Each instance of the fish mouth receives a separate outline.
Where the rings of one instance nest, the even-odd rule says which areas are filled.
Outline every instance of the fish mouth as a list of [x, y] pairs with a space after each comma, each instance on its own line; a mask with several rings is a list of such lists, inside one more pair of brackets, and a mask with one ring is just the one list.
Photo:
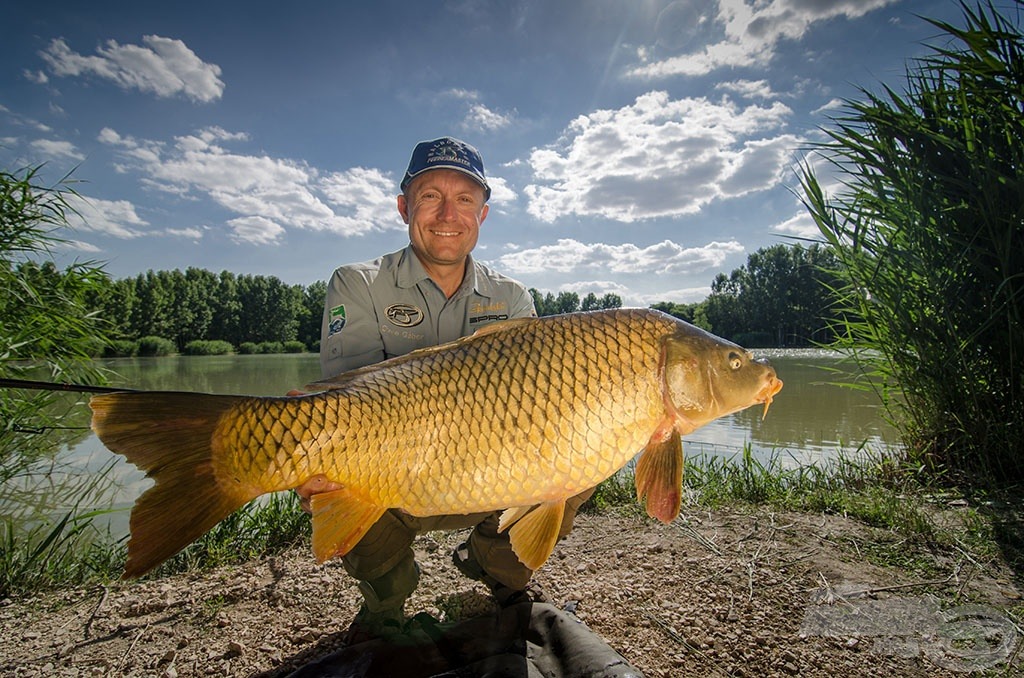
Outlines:
[[762, 416], [762, 420], [764, 420], [775, 395], [783, 388], [783, 381], [774, 376], [768, 378], [768, 383], [759, 392], [755, 398], [755, 402], [764, 403], [764, 408]]

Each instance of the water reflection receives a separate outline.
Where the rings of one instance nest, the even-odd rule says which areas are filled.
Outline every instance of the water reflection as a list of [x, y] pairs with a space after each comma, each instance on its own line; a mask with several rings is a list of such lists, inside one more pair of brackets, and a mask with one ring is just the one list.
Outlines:
[[843, 382], [852, 381], [856, 368], [840, 361], [835, 353], [820, 350], [756, 351], [759, 356], [768, 357], [785, 386], [774, 400], [766, 417], [762, 420], [763, 408], [753, 407], [708, 424], [687, 438], [687, 455], [714, 454], [730, 456], [741, 452], [744, 445], [749, 443], [755, 456], [764, 461], [773, 458], [791, 464], [829, 461], [841, 453], [851, 456], [861, 447], [880, 453], [900, 445], [895, 429], [887, 421], [880, 399], [872, 392], [840, 386]]

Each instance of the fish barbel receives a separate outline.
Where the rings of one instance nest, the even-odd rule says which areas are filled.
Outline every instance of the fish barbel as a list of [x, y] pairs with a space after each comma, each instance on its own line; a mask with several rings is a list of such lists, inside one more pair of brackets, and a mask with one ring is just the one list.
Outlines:
[[740, 347], [657, 310], [618, 309], [498, 322], [454, 342], [424, 349], [310, 385], [307, 396], [262, 397], [166, 392], [122, 392], [92, 397], [92, 427], [107, 448], [122, 455], [156, 481], [132, 507], [125, 577], [139, 576], [159, 565], [253, 498], [324, 479], [342, 487], [312, 495], [313, 551], [319, 560], [346, 554], [389, 507], [417, 516], [450, 515], [502, 510], [500, 529], [508, 529], [514, 553], [530, 569], [540, 568], [555, 547], [566, 499], [601, 483], [641, 452], [635, 472], [637, 494], [651, 516], [670, 523], [680, 511], [683, 456], [680, 438], [714, 419], [758, 403], [767, 407], [783, 385], [773, 369]]

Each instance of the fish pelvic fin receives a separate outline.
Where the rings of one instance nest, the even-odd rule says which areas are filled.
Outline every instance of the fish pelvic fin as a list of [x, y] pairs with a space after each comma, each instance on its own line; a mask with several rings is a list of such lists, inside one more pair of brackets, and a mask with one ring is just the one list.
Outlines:
[[658, 429], [641, 454], [636, 464], [635, 479], [638, 500], [642, 503], [646, 497], [646, 508], [648, 515], [668, 524], [678, 516], [681, 506], [681, 487], [684, 462], [680, 433], [674, 427], [666, 433], [666, 425]]
[[351, 550], [384, 513], [386, 508], [369, 501], [347, 488], [314, 494], [310, 499], [310, 506], [312, 513], [312, 550], [319, 562], [338, 556], [343, 556]]
[[92, 427], [107, 449], [121, 455], [156, 482], [136, 500], [130, 516], [130, 536], [124, 578], [132, 578], [144, 575], [210, 530], [216, 524], [261, 493], [249, 486], [220, 480], [217, 476], [213, 456], [213, 436], [221, 416], [239, 401], [240, 397], [154, 391], [105, 394], [91, 397]]
[[523, 507], [508, 509], [504, 512], [499, 520], [499, 530], [508, 529], [511, 546], [513, 551], [522, 563], [532, 570], [538, 570], [549, 557], [557, 543], [564, 516], [565, 499], [539, 504], [531, 509]]

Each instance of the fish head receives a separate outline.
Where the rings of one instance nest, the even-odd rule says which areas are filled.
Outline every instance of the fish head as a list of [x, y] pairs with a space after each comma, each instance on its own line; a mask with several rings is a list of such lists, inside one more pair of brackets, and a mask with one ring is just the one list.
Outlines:
[[766, 360], [757, 360], [747, 349], [681, 321], [675, 333], [666, 336], [663, 354], [663, 369], [666, 404], [690, 423], [692, 430], [722, 416], [741, 410], [756, 404], [763, 404], [765, 416], [773, 398], [783, 386], [774, 369]]

